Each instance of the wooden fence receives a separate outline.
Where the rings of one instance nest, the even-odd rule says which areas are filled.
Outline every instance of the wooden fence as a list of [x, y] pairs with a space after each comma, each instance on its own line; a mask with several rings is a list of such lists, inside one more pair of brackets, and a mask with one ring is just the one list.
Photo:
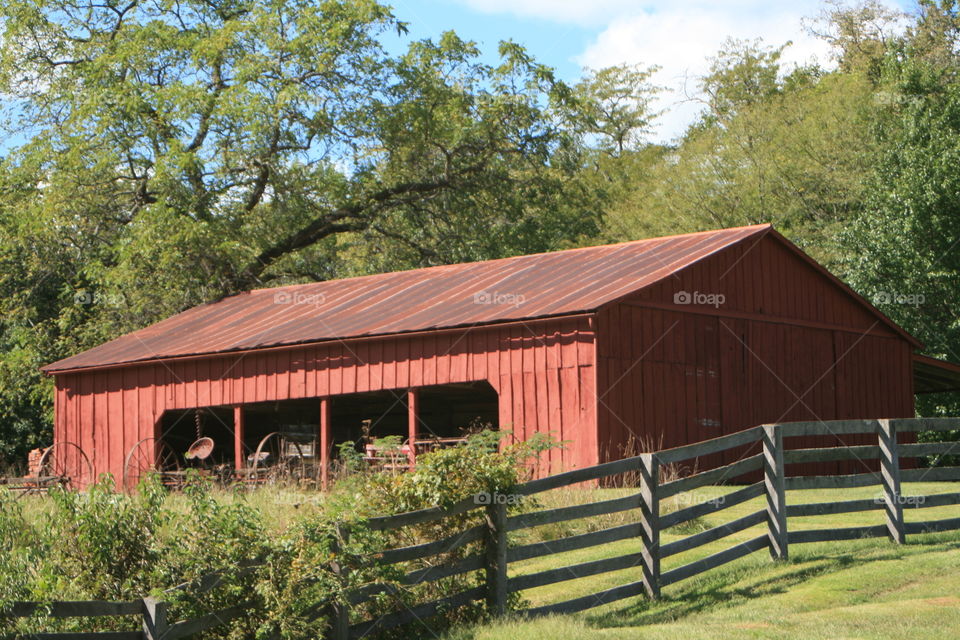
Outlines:
[[[940, 432], [960, 429], [960, 418], [805, 422], [764, 425], [711, 440], [558, 474], [524, 483], [505, 496], [476, 495], [446, 509], [436, 508], [369, 520], [371, 529], [386, 530], [440, 521], [478, 509], [484, 509], [486, 522], [427, 543], [384, 551], [376, 560], [385, 565], [424, 559], [480, 542], [482, 550], [457, 560], [410, 571], [401, 580], [402, 585], [416, 585], [474, 571], [483, 571], [481, 585], [432, 601], [397, 610], [379, 618], [350, 623], [350, 614], [344, 607], [336, 614], [331, 636], [336, 640], [365, 637], [372, 632], [428, 618], [440, 611], [483, 600], [493, 615], [505, 613], [509, 594], [564, 581], [637, 567], [636, 580], [604, 591], [523, 611], [528, 616], [576, 612], [637, 595], [659, 597], [661, 589], [766, 548], [774, 559], [787, 559], [790, 544], [888, 536], [894, 543], [903, 543], [907, 534], [960, 529], [960, 518], [906, 523], [903, 507], [921, 508], [960, 504], [960, 492], [903, 498], [901, 482], [960, 480], [960, 467], [901, 468], [900, 459], [951, 453], [958, 442], [898, 443], [897, 433]], [[624, 473], [639, 477], [637, 493], [597, 502], [508, 515], [507, 506], [526, 496], [581, 483], [598, 481]], [[508, 533], [542, 525], [623, 512], [637, 509], [639, 521], [553, 540], [510, 547]], [[627, 539], [637, 539], [637, 550], [627, 554], [511, 577], [510, 564]], [[734, 520], [662, 545], [659, 533], [683, 523], [721, 511], [765, 495], [765, 507]], [[884, 510], [886, 522], [873, 526], [790, 531], [789, 518], [868, 511]], [[762, 470], [763, 481], [737, 487], [720, 499], [705, 501], [663, 515], [660, 501], [702, 487], [726, 483]], [[883, 498], [790, 505], [785, 497], [790, 490], [859, 487], [881, 485]], [[765, 533], [693, 562], [661, 572], [662, 560], [762, 524], [768, 525]], [[661, 467], [679, 464], [732, 449], [749, 450], [751, 445], [759, 451], [726, 465], [669, 481], [661, 481]], [[849, 475], [787, 476], [786, 464], [879, 459], [879, 470]], [[875, 434], [878, 444], [805, 449], [789, 448], [789, 439], [806, 436], [847, 436], [857, 434]], [[384, 585], [366, 585], [352, 593], [349, 603], [357, 606], [388, 587]]]
[[[371, 519], [365, 525], [379, 532], [444, 521], [482, 509], [482, 523], [435, 540], [380, 552], [368, 561], [384, 566], [418, 561], [470, 547], [477, 551], [455, 559], [405, 572], [399, 585], [415, 586], [477, 571], [482, 578], [477, 585], [435, 600], [397, 609], [374, 619], [354, 620], [351, 611], [379, 594], [397, 590], [394, 584], [368, 584], [350, 590], [344, 605], [318, 604], [314, 616], [332, 615], [330, 636], [335, 640], [365, 637], [374, 632], [422, 620], [446, 610], [483, 601], [493, 616], [506, 613], [510, 594], [573, 579], [636, 567], [635, 580], [597, 593], [521, 611], [528, 616], [575, 612], [634, 596], [659, 597], [662, 588], [767, 548], [774, 559], [787, 559], [790, 544], [886, 536], [896, 543], [903, 543], [907, 534], [960, 529], [960, 518], [905, 523], [904, 508], [924, 508], [960, 504], [960, 492], [903, 498], [900, 487], [903, 482], [960, 480], [960, 467], [901, 468], [900, 459], [949, 454], [958, 442], [898, 443], [898, 433], [941, 432], [960, 429], [960, 418], [802, 422], [760, 426], [707, 441], [570, 471], [521, 484], [505, 495], [474, 495], [452, 506]], [[150, 598], [128, 603], [82, 602], [53, 603], [50, 616], [140, 616], [143, 631], [90, 634], [47, 633], [33, 636], [47, 640], [76, 640], [86, 638], [109, 640], [173, 640], [189, 636], [242, 615], [247, 606], [242, 604], [192, 620], [168, 623], [164, 602]], [[639, 479], [636, 493], [597, 502], [508, 515], [508, 505], [550, 490], [599, 481], [625, 473]], [[630, 511], [639, 513], [638, 521], [548, 541], [512, 546], [508, 542], [508, 533], [532, 527]], [[627, 554], [511, 577], [509, 569], [512, 563], [634, 538], [637, 549]], [[766, 497], [764, 508], [718, 526], [660, 545], [660, 532], [762, 496]], [[884, 510], [884, 523], [872, 526], [790, 531], [789, 518], [869, 511]], [[883, 498], [789, 505], [786, 497], [790, 490], [861, 487], [880, 484]], [[729, 483], [762, 471], [763, 481], [738, 486], [721, 497], [662, 514], [660, 501], [707, 486]], [[786, 464], [879, 459], [879, 470], [849, 475], [787, 476]], [[766, 532], [716, 553], [663, 572], [662, 560], [765, 523]], [[758, 450], [724, 466], [663, 482], [661, 468], [732, 450]], [[878, 444], [805, 449], [791, 448], [784, 441], [803, 436], [845, 436], [872, 433]], [[17, 603], [14, 615], [34, 615], [41, 604]], [[206, 590], [216, 587], [220, 577], [215, 572], [192, 587]], [[342, 526], [340, 538], [345, 540], [350, 532]], [[343, 574], [336, 562], [331, 567], [335, 574]], [[256, 569], [253, 563], [240, 571]]]
[[[10, 615], [21, 618], [41, 615], [54, 618], [128, 617], [132, 619], [131, 626], [136, 626], [135, 621], [139, 622], [140, 630], [104, 632], [49, 632], [30, 634], [31, 640], [178, 640], [224, 624], [244, 614], [250, 605], [242, 603], [190, 619], [173, 622], [168, 619], [167, 603], [161, 598], [148, 597], [126, 602], [94, 601], [56, 601], [51, 603], [23, 602], [14, 603]], [[175, 586], [167, 590], [166, 594], [189, 589], [192, 593], [197, 595], [209, 592], [222, 584], [225, 571], [216, 571], [203, 576], [197, 580]], [[242, 575], [255, 570], [261, 565], [255, 560], [233, 570], [234, 575]], [[0, 631], [0, 637], [6, 638], [11, 637]]]

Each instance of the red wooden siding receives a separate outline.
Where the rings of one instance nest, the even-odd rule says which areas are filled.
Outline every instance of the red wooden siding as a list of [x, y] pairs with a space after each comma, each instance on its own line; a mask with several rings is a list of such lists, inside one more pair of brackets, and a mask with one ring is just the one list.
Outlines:
[[[753, 245], [738, 245], [711, 257], [650, 288], [610, 306], [598, 313], [598, 384], [601, 389], [598, 423], [601, 457], [615, 459], [632, 436], [658, 448], [694, 442], [767, 422], [799, 420], [914, 416], [910, 343], [819, 271], [768, 235]], [[674, 304], [675, 293], [723, 294], [720, 306]], [[824, 446], [826, 440], [800, 439], [793, 446]], [[827, 464], [806, 470], [825, 472]], [[730, 452], [727, 463], [738, 453]]]
[[498, 392], [500, 428], [511, 428], [516, 437], [526, 438], [538, 431], [551, 431], [573, 443], [563, 451], [550, 452], [540, 473], [591, 465], [597, 463], [594, 355], [594, 333], [590, 317], [575, 318], [389, 338], [348, 341], [238, 355], [174, 361], [57, 376], [56, 440], [77, 442], [95, 463], [96, 473], [110, 472], [119, 480], [126, 454], [138, 440], [155, 435], [157, 422], [165, 410], [252, 403], [484, 380]]

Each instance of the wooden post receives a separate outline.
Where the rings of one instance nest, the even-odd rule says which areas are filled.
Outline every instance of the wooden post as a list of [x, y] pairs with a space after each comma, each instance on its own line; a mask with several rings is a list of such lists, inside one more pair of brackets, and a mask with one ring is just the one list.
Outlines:
[[786, 560], [788, 556], [788, 539], [785, 497], [785, 473], [783, 435], [780, 425], [763, 425], [764, 484], [767, 501], [767, 512], [769, 551], [772, 558], [776, 560]]
[[415, 467], [416, 461], [416, 455], [415, 444], [417, 439], [419, 416], [419, 391], [416, 389], [408, 389], [407, 394], [408, 418], [408, 462], [411, 470]]
[[490, 503], [486, 508], [486, 517], [488, 528], [488, 533], [486, 543], [486, 574], [487, 602], [490, 613], [495, 617], [503, 616], [507, 609], [508, 588], [507, 581], [508, 577], [507, 566], [507, 537], [506, 522], [507, 506], [505, 501], [506, 495], [490, 494]]
[[167, 631], [169, 626], [167, 622], [167, 612], [166, 603], [150, 596], [142, 600], [143, 605], [142, 622], [142, 629], [144, 640], [160, 640]]
[[333, 615], [331, 630], [333, 640], [349, 640], [350, 615], [349, 606], [346, 601], [349, 595], [346, 591], [345, 573], [341, 555], [343, 544], [348, 540], [349, 530], [341, 521], [336, 523], [336, 535], [331, 550], [334, 556], [331, 564], [331, 568], [341, 585], [343, 601], [335, 600], [333, 606]]
[[880, 463], [888, 532], [890, 539], [897, 544], [905, 544], [905, 527], [904, 523], [899, 462], [896, 427], [887, 419], [880, 419], [879, 426]]
[[658, 492], [660, 464], [656, 454], [650, 453], [645, 453], [640, 455], [640, 476], [642, 563], [643, 579], [644, 587], [649, 597], [655, 599], [660, 597], [660, 552], [659, 501]]
[[329, 481], [330, 451], [331, 446], [330, 431], [330, 418], [331, 414], [330, 399], [327, 397], [320, 398], [319, 441], [319, 454], [321, 485], [321, 490], [327, 490]]
[[243, 409], [241, 405], [234, 406], [234, 452], [235, 462], [234, 467], [237, 472], [241, 472], [245, 468], [244, 446], [243, 448], [244, 432], [245, 428], [244, 421]]

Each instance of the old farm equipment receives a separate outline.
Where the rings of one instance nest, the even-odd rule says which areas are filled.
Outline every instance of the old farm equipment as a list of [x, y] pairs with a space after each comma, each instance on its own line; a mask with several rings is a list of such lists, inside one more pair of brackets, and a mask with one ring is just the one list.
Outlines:
[[125, 459], [123, 471], [123, 487], [127, 490], [135, 489], [139, 483], [142, 477], [150, 473], [157, 473], [163, 485], [172, 488], [180, 488], [184, 482], [185, 476], [179, 456], [161, 439], [153, 437], [148, 437], [140, 440], [129, 450]]
[[46, 449], [40, 458], [38, 476], [39, 482], [55, 483], [70, 488], [83, 488], [95, 480], [92, 462], [81, 447], [70, 441], [56, 443]]
[[23, 477], [0, 478], [0, 484], [9, 490], [23, 494], [38, 493], [46, 493], [51, 487], [58, 486], [73, 489], [82, 489], [94, 481], [93, 465], [83, 449], [73, 442], [58, 442], [42, 450], [36, 463], [32, 465], [27, 475]]
[[194, 460], [203, 461], [209, 458], [212, 453], [215, 446], [214, 441], [208, 437], [200, 437], [190, 446], [184, 456], [188, 460]]
[[245, 481], [256, 484], [282, 481], [299, 483], [315, 480], [317, 473], [317, 439], [315, 433], [293, 430], [285, 430], [270, 433], [261, 440], [254, 452], [247, 457], [248, 467], [243, 477]]

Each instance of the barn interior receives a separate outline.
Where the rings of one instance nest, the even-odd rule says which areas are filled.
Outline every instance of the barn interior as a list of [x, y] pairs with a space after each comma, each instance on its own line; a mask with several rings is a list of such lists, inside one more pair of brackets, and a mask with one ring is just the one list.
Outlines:
[[[479, 429], [499, 429], [498, 395], [489, 383], [483, 381], [422, 387], [416, 390], [416, 429], [418, 441], [438, 439], [452, 440]], [[244, 459], [242, 467], [249, 467], [257, 453], [276, 448], [281, 440], [293, 443], [299, 455], [315, 460], [319, 452], [320, 403], [318, 398], [243, 404], [242, 448]], [[409, 395], [406, 389], [338, 395], [330, 398], [330, 428], [331, 456], [336, 457], [338, 444], [347, 441], [356, 442], [358, 451], [370, 441], [388, 436], [397, 436], [405, 443], [410, 435]], [[180, 466], [186, 467], [192, 464], [183, 456], [200, 437], [209, 437], [215, 442], [211, 456], [203, 461], [203, 466], [236, 465], [234, 411], [231, 407], [208, 408], [166, 411], [161, 419], [160, 438], [167, 450], [174, 453]]]
[[[419, 439], [443, 438], [458, 438], [468, 431], [477, 429], [481, 426], [491, 429], [498, 429], [498, 397], [496, 391], [486, 381], [466, 383], [429, 386], [416, 389], [418, 397], [416, 428]], [[334, 442], [353, 441], [358, 443], [368, 438], [374, 439], [393, 435], [407, 441], [409, 435], [409, 407], [406, 389], [375, 392], [338, 395], [331, 398], [331, 423]]]
[[214, 448], [204, 463], [214, 465], [227, 464], [232, 466], [234, 455], [234, 418], [232, 408], [224, 407], [165, 411], [160, 420], [160, 439], [163, 444], [167, 454], [159, 457], [169, 459], [172, 455], [179, 467], [191, 466], [185, 455], [191, 446], [201, 437], [210, 437], [214, 443]]

